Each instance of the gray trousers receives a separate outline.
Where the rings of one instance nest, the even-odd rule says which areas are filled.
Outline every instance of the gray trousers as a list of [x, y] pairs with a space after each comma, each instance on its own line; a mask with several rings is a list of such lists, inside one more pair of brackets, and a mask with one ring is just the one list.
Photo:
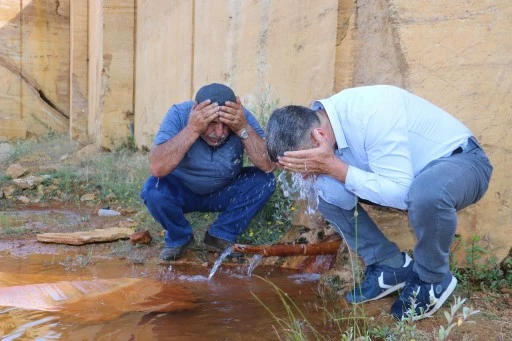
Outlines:
[[[457, 211], [477, 202], [486, 192], [493, 169], [485, 153], [472, 137], [464, 151], [432, 161], [416, 176], [411, 185], [408, 196], [407, 205], [409, 222], [416, 235], [417, 242], [414, 248], [414, 270], [423, 281], [431, 283], [440, 282], [445, 274], [449, 272], [449, 251], [455, 235], [457, 224]], [[342, 235], [349, 247], [363, 259], [367, 266], [391, 257], [400, 252], [396, 244], [388, 240], [369, 216], [361, 205], [357, 204], [358, 215], [356, 220], [354, 216], [355, 209], [347, 210], [329, 203], [320, 196], [319, 201], [319, 210], [324, 217]]]

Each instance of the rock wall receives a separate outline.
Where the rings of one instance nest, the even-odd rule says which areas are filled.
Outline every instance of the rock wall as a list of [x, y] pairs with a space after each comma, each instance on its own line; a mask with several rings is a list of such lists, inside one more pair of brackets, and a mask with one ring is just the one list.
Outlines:
[[69, 120], [69, 12], [68, 2], [18, 0], [2, 2], [0, 15], [0, 97], [2, 104], [0, 108], [0, 138], [23, 138], [33, 135], [41, 135], [52, 130], [62, 132], [68, 130]]
[[[488, 192], [479, 203], [460, 212], [458, 233], [462, 238], [459, 246], [463, 249], [474, 234], [482, 238], [479, 245], [503, 258], [512, 245], [509, 237], [512, 233], [512, 212], [509, 208], [511, 198], [507, 173], [511, 165], [512, 137], [505, 132], [510, 128], [510, 113], [512, 106], [512, 41], [510, 37], [512, 8], [507, 0], [486, 1], [476, 0], [458, 0], [447, 3], [438, 1], [426, 2], [402, 0], [358, 0], [356, 7], [353, 1], [340, 1], [340, 8], [348, 9], [343, 18], [349, 17], [347, 31], [337, 48], [336, 92], [346, 86], [385, 83], [401, 86], [427, 99], [443, 108], [465, 123], [473, 132], [485, 149], [495, 169]], [[376, 220], [385, 231], [404, 248], [410, 248], [414, 243], [414, 235], [408, 224], [406, 214], [384, 213], [371, 209]], [[458, 254], [461, 262], [466, 253], [462, 250]]]
[[[512, 125], [509, 114], [512, 107], [512, 41], [510, 37], [512, 8], [507, 0], [455, 0], [450, 2], [409, 0], [248, 1], [230, 0], [209, 1], [205, 0], [101, 0], [85, 2], [78, 0], [6, 0], [0, 6], [0, 139], [19, 138], [46, 133], [51, 130], [69, 131], [71, 137], [83, 141], [90, 140], [100, 147], [112, 149], [133, 137], [139, 147], [148, 149], [163, 117], [171, 104], [191, 98], [200, 86], [211, 81], [230, 84], [248, 106], [263, 120], [273, 106], [293, 103], [307, 105], [316, 98], [328, 96], [346, 87], [379, 83], [399, 85], [444, 108], [469, 126], [487, 151], [495, 168], [489, 191], [482, 201], [460, 213], [460, 234], [465, 238], [475, 234], [483, 238], [486, 247], [504, 256], [511, 246], [512, 220], [507, 172], [511, 165], [512, 138], [506, 133]], [[388, 216], [373, 212], [386, 231], [405, 249], [413, 245], [414, 237], [403, 214], [389, 221]]]
[[136, 107], [135, 137], [139, 145], [151, 147], [152, 139], [166, 112], [172, 104], [190, 99], [202, 85], [212, 82], [222, 82], [231, 86], [247, 106], [255, 111], [278, 100], [281, 104], [298, 103], [307, 105], [312, 99], [332, 91], [334, 69], [337, 11], [337, 0], [309, 2], [291, 0], [271, 1], [203, 0], [171, 2], [164, 0], [138, 0], [137, 5], [137, 36], [136, 83], [135, 95]]
[[88, 117], [89, 113], [88, 106], [88, 44], [88, 30], [89, 24], [88, 7], [88, 3], [84, 1], [70, 1], [70, 76], [69, 86], [70, 98], [69, 97], [70, 115], [69, 130], [71, 138], [80, 142], [86, 142], [89, 140], [88, 133]]

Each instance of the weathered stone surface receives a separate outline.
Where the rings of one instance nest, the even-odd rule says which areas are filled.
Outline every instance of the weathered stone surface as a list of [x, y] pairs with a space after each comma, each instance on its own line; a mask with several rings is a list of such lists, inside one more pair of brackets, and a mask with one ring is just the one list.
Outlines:
[[106, 242], [129, 238], [132, 233], [133, 235], [133, 230], [128, 228], [110, 227], [112, 228], [98, 229], [90, 231], [83, 231], [68, 233], [49, 233], [37, 234], [37, 240], [41, 242], [75, 245], [80, 245], [99, 242]]
[[[175, 103], [193, 98], [196, 91], [205, 83], [220, 82], [230, 85], [240, 97], [245, 105], [252, 109], [261, 109], [263, 102], [269, 105], [278, 100], [282, 104], [294, 103], [307, 105], [314, 99], [332, 91], [336, 40], [337, 1], [331, 0], [327, 1], [305, 2], [291, 0], [262, 2], [240, 1], [202, 2], [200, 6], [193, 6], [193, 2], [181, 1], [177, 2], [141, 0], [137, 2], [137, 33], [135, 136], [139, 146], [151, 146], [152, 139], [169, 107]], [[173, 65], [166, 69], [160, 65]], [[154, 88], [167, 90], [154, 92]]]
[[7, 169], [5, 175], [6, 175], [14, 179], [18, 178], [24, 175], [28, 172], [28, 170], [18, 164], [11, 164]]
[[21, 62], [20, 15], [20, 2], [16, 2], [11, 1], [8, 5], [3, 5], [0, 11], [0, 101], [2, 104], [0, 107], [0, 139], [4, 139], [13, 137], [18, 138], [25, 138], [25, 127], [21, 117], [21, 80], [16, 71], [20, 69]]
[[66, 132], [68, 123], [69, 43], [69, 19], [66, 15], [69, 1], [61, 1], [56, 7], [52, 1], [37, 1], [23, 0], [2, 6], [0, 17], [0, 97], [2, 103], [0, 110], [0, 138], [10, 139], [42, 134], [52, 131]]
[[[124, 142], [130, 137], [134, 121], [134, 46], [135, 4], [134, 0], [107, 0], [99, 2], [89, 2], [89, 30], [89, 133], [94, 139], [96, 145], [106, 149], [112, 149]], [[153, 89], [157, 84], [152, 84]]]
[[86, 193], [80, 197], [80, 201], [91, 201], [96, 200], [97, 196], [97, 194], [95, 193]]
[[71, 138], [83, 143], [89, 140], [88, 135], [88, 37], [88, 2], [84, 1], [70, 1], [70, 81], [69, 86], [70, 98], [69, 102], [70, 108], [70, 117], [69, 128]]
[[[458, 233], [467, 241], [474, 235], [481, 237], [481, 245], [501, 259], [505, 256], [512, 245], [512, 211], [508, 208], [512, 198], [509, 171], [512, 166], [512, 135], [508, 133], [510, 129], [510, 109], [512, 105], [512, 54], [512, 41], [510, 37], [512, 9], [508, 0], [483, 1], [453, 1], [441, 9], [433, 3], [425, 3], [416, 7], [409, 0], [392, 1], [397, 36], [408, 67], [407, 78], [410, 89], [444, 108], [465, 123], [473, 132], [486, 151], [494, 167], [493, 177], [486, 195], [477, 205], [469, 207], [460, 213]], [[464, 250], [460, 250], [460, 256], [465, 257]]]
[[150, 244], [152, 240], [152, 238], [149, 232], [150, 231], [144, 230], [146, 231], [139, 231], [134, 233], [130, 236], [130, 240], [132, 245], [141, 244]]
[[23, 189], [31, 189], [35, 188], [39, 185], [46, 179], [48, 178], [48, 175], [44, 176], [36, 176], [31, 175], [21, 178], [13, 179], [13, 183], [14, 183], [16, 187]]
[[19, 196], [18, 195], [17, 200], [25, 204], [27, 204], [31, 202], [31, 201], [28, 197], [24, 196]]
[[9, 186], [2, 188], [4, 198], [11, 198], [13, 194], [16, 190], [16, 187], [11, 185], [12, 186]]

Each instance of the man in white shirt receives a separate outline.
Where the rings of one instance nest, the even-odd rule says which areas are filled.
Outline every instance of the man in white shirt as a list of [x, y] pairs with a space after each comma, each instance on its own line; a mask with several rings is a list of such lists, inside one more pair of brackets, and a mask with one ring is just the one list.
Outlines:
[[[356, 303], [378, 299], [400, 289], [400, 295], [391, 308], [391, 314], [400, 320], [411, 311], [416, 319], [426, 318], [439, 309], [456, 287], [457, 281], [449, 270], [449, 251], [457, 226], [457, 211], [477, 202], [487, 190], [492, 171], [489, 160], [468, 128], [448, 113], [427, 101], [400, 88], [384, 85], [377, 85], [347, 89], [326, 99], [315, 101], [310, 108], [298, 106], [286, 106], [273, 112], [267, 124], [267, 147], [270, 158], [288, 171], [315, 175], [319, 197], [319, 211], [338, 231], [349, 245], [366, 263], [365, 280], [346, 295], [349, 302]], [[417, 237], [413, 260], [385, 237], [361, 206], [357, 202], [358, 198], [373, 204], [407, 210], [410, 223]], [[415, 311], [411, 310], [411, 300], [414, 296], [416, 305]], [[357, 221], [353, 214], [357, 210]]]

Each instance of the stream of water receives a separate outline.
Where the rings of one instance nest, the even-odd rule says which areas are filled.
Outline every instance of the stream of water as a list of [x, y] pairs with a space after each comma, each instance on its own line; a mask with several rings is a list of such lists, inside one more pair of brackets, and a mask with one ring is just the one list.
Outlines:
[[318, 190], [313, 176], [305, 177], [299, 173], [293, 173], [281, 172], [277, 179], [283, 191], [284, 196], [295, 200], [304, 200], [308, 203], [305, 212], [307, 214], [313, 214], [317, 211], [319, 199], [318, 198]]

